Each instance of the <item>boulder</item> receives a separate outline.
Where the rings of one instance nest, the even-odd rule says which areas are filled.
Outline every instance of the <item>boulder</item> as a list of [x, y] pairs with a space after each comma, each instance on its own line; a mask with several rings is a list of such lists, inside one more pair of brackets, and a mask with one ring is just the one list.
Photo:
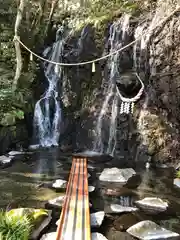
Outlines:
[[148, 221], [142, 221], [134, 225], [127, 229], [127, 232], [133, 236], [139, 239], [145, 240], [166, 239], [179, 238], [179, 234], [171, 231], [164, 228], [163, 228], [155, 223], [151, 221], [147, 220]]
[[139, 210], [135, 207], [132, 207], [124, 206], [117, 204], [111, 204], [110, 207], [113, 212], [118, 213], [129, 212], [133, 212]]
[[146, 213], [155, 214], [157, 213], [166, 211], [168, 207], [168, 203], [167, 202], [162, 200], [162, 199], [154, 197], [147, 197], [143, 199], [135, 202], [138, 207], [146, 212]]
[[122, 169], [114, 168], [105, 168], [99, 177], [100, 181], [111, 182], [116, 182], [125, 184], [132, 176], [136, 175], [136, 172], [131, 168]]
[[90, 215], [91, 223], [91, 227], [100, 227], [103, 221], [105, 214], [105, 212], [103, 211], [98, 211], [100, 212], [93, 213]]

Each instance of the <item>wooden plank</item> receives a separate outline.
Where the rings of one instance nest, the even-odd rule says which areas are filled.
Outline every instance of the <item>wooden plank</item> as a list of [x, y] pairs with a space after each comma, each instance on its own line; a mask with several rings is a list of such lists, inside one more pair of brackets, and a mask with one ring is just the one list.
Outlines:
[[88, 183], [87, 162], [86, 158], [73, 158], [72, 166], [66, 191], [66, 195], [60, 218], [59, 224], [57, 230], [57, 235], [56, 240], [91, 240], [90, 220], [89, 203]]

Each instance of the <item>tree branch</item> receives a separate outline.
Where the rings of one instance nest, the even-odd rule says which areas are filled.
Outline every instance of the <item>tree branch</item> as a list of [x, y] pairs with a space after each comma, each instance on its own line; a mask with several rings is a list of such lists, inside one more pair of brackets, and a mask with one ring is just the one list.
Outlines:
[[20, 0], [20, 3], [17, 11], [17, 15], [14, 30], [15, 34], [14, 38], [14, 42], [16, 54], [16, 70], [14, 79], [12, 88], [14, 89], [12, 90], [16, 90], [19, 79], [21, 74], [22, 68], [22, 58], [20, 45], [18, 41], [17, 42], [17, 38], [20, 38], [20, 33], [19, 33], [22, 20], [24, 10], [25, 6], [26, 0]]
[[45, 35], [46, 37], [49, 30], [50, 23], [52, 19], [55, 9], [56, 6], [59, 0], [54, 0], [53, 2], [52, 0], [51, 10], [49, 16], [48, 22], [46, 30], [46, 33]]

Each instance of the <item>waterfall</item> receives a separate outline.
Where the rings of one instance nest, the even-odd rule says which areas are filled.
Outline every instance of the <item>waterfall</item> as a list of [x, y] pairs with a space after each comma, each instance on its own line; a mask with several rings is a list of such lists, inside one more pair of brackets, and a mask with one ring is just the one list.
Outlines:
[[[58, 89], [59, 85], [59, 81], [62, 81], [63, 75], [63, 70], [60, 66], [49, 63], [44, 63], [44, 73], [46, 78], [48, 82], [48, 88], [40, 99], [35, 105], [34, 116], [34, 123], [33, 121], [34, 129], [34, 136], [40, 146], [44, 147], [57, 146], [59, 141], [60, 133], [60, 127], [62, 116], [61, 105], [59, 99], [59, 91]], [[56, 39], [56, 41], [53, 45], [52, 49], [48, 48], [44, 51], [43, 55], [45, 56], [50, 55], [49, 60], [56, 62], [61, 62], [64, 46], [64, 39]], [[58, 29], [57, 33], [58, 35], [60, 31]]]
[[[116, 80], [120, 75], [119, 68], [121, 52], [112, 55], [108, 62], [107, 66], [109, 71], [109, 75], [108, 79], [103, 81], [104, 90], [103, 95], [105, 98], [103, 102], [101, 110], [98, 117], [95, 131], [96, 133], [96, 137], [93, 146], [93, 151], [109, 154], [113, 156], [116, 145], [116, 129], [117, 117], [119, 112], [119, 108], [118, 104], [119, 100], [116, 90]], [[109, 34], [108, 43], [110, 47], [110, 53], [111, 53], [122, 47], [126, 45], [126, 36], [129, 30], [129, 23], [130, 15], [125, 14], [117, 21], [112, 24], [110, 28]], [[107, 135], [108, 139], [108, 144], [106, 147], [102, 140], [107, 137], [105, 133], [107, 126], [109, 131]], [[112, 106], [109, 110], [110, 104], [112, 101]]]

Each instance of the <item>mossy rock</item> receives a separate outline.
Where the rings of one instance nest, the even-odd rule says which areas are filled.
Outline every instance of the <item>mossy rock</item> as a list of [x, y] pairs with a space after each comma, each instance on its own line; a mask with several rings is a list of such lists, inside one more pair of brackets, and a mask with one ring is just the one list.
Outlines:
[[20, 110], [16, 109], [18, 110], [13, 110], [9, 112], [4, 113], [3, 112], [1, 117], [0, 115], [0, 125], [3, 126], [12, 126], [16, 124], [16, 120], [18, 119], [20, 120], [24, 119], [24, 112], [21, 110]]
[[8, 212], [8, 215], [11, 216], [20, 216], [18, 217], [26, 215], [30, 220], [32, 226], [35, 227], [45, 218], [48, 216], [48, 210], [44, 209], [40, 209], [26, 208], [16, 208], [18, 209], [13, 209]]

